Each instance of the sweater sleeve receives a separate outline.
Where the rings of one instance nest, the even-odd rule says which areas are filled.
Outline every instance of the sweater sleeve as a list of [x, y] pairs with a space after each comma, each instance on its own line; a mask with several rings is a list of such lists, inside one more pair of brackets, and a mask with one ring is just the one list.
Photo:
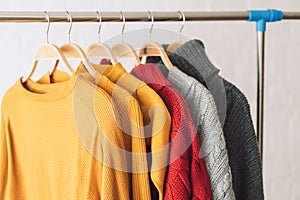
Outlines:
[[132, 161], [132, 183], [133, 195], [133, 199], [140, 199], [142, 196], [144, 199], [148, 199], [151, 197], [150, 190], [148, 171], [148, 167], [146, 153], [146, 144], [143, 126], [143, 116], [137, 101], [133, 101], [127, 106], [130, 106], [130, 120], [132, 139], [132, 150], [133, 154]]
[[[187, 116], [189, 119], [190, 123], [189, 128], [191, 133], [195, 133], [195, 137], [190, 139], [194, 140], [193, 141], [191, 145], [192, 152], [191, 173], [191, 182], [193, 193], [192, 199], [213, 199], [212, 196], [212, 189], [211, 181], [209, 178], [209, 174], [210, 170], [205, 164], [205, 158], [203, 158], [203, 155], [201, 143], [202, 142], [198, 136], [196, 128], [194, 124], [191, 117]], [[190, 113], [190, 110], [186, 104], [185, 107], [187, 115], [191, 114]]]
[[114, 118], [113, 110], [110, 96], [101, 89], [97, 87], [83, 77], [77, 79], [76, 88], [73, 100], [73, 107], [77, 128], [81, 133], [85, 132], [89, 134], [80, 134], [81, 139], [85, 145], [85, 147], [104, 167], [96, 173], [101, 173], [101, 180], [96, 181], [101, 184], [97, 185], [101, 195], [101, 199], [130, 199], [131, 186], [128, 172], [126, 166], [128, 166], [127, 162], [129, 162], [127, 158], [126, 159], [125, 143], [122, 132], [118, 126]]
[[[217, 110], [213, 97], [207, 89], [195, 79], [186, 75], [176, 68], [169, 71], [169, 77], [176, 87], [184, 96], [188, 106], [192, 118], [197, 130], [200, 140], [199, 148], [201, 146], [201, 158], [203, 158], [210, 180], [213, 199], [235, 199], [232, 184], [231, 170], [229, 164], [227, 151], [223, 131], [218, 117]], [[180, 84], [185, 81], [188, 84]]]
[[231, 200], [235, 199], [232, 183], [232, 178], [231, 169], [229, 165], [228, 153], [226, 148], [226, 144], [223, 131], [217, 113], [217, 109], [212, 96], [206, 88], [201, 88], [196, 81], [191, 88], [191, 93], [195, 96], [188, 102], [194, 102], [190, 105], [198, 106], [194, 110], [198, 110], [197, 117], [197, 125], [198, 133], [200, 138], [201, 146], [201, 153], [207, 169], [211, 184], [213, 199], [226, 199]]
[[7, 141], [7, 135], [8, 131], [7, 126], [8, 125], [2, 113], [1, 125], [0, 140], [0, 156], [1, 160], [0, 165], [0, 199], [4, 199], [5, 195], [6, 185], [8, 173], [8, 160]]
[[262, 168], [258, 146], [256, 139], [255, 132], [250, 112], [250, 107], [246, 98], [239, 90], [239, 89], [225, 81], [225, 85], [228, 91], [231, 91], [227, 96], [229, 104], [228, 105], [228, 110], [224, 128], [225, 137], [229, 155], [229, 159], [233, 177], [233, 185], [236, 197], [236, 199], [258, 199], [256, 200], [264, 199], [262, 175]]

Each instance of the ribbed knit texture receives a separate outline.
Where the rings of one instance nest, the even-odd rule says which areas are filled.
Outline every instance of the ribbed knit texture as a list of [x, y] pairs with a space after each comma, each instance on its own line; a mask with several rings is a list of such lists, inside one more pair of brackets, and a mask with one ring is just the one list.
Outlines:
[[197, 128], [201, 143], [201, 151], [210, 180], [213, 199], [216, 200], [234, 200], [235, 198], [232, 183], [232, 179], [231, 170], [229, 164], [227, 149], [223, 131], [217, 114], [217, 110], [212, 96], [206, 88], [195, 79], [185, 74], [176, 67], [172, 67], [169, 71], [168, 79], [173, 85], [183, 96], [187, 102], [195, 125]]
[[[233, 179], [233, 186], [236, 197], [239, 200], [259, 200], [264, 199], [262, 175], [262, 167], [254, 128], [251, 116], [250, 107], [246, 98], [240, 90], [232, 84], [223, 79], [226, 93], [227, 110], [225, 122], [223, 128], [228, 152], [229, 158], [229, 163], [231, 168]], [[201, 49], [201, 51], [190, 51], [189, 55], [185, 55], [177, 53], [178, 49], [181, 52], [185, 50], [185, 45], [179, 47], [174, 53], [169, 55], [171, 62], [185, 73], [190, 76], [201, 82], [201, 71], [198, 70], [199, 59], [201, 58], [201, 63], [212, 66], [212, 64], [206, 55], [203, 44], [199, 41], [193, 44], [193, 48], [197, 49]], [[188, 48], [191, 49], [190, 42]], [[192, 65], [197, 63], [197, 66]]]
[[200, 46], [204, 44], [199, 40], [190, 40], [183, 45], [182, 48], [178, 48], [175, 50], [175, 54], [179, 55], [185, 58], [188, 58], [190, 54], [191, 55], [197, 55], [198, 59], [189, 60], [192, 65], [197, 66], [197, 71], [201, 74], [201, 78], [199, 81], [205, 85], [208, 88], [212, 95], [216, 104], [217, 109], [219, 117], [219, 119], [223, 128], [224, 124], [226, 115], [226, 94], [224, 86], [222, 79], [218, 74], [220, 70], [215, 67], [210, 63], [205, 62], [205, 50], [202, 48], [196, 48], [194, 47], [199, 45]]
[[[150, 148], [150, 156], [148, 156], [148, 163], [150, 166], [150, 174], [151, 180], [154, 185], [151, 189], [152, 194], [158, 194], [160, 200], [163, 199], [163, 190], [166, 173], [169, 154], [168, 149], [163, 148], [169, 144], [169, 139], [171, 123], [171, 119], [170, 114], [164, 103], [157, 93], [143, 82], [127, 72], [120, 63], [116, 63], [113, 67], [111, 66], [95, 66], [97, 70], [107, 77], [113, 82], [125, 89], [137, 99], [139, 103], [141, 110], [143, 114], [145, 135], [147, 137], [146, 141]], [[142, 188], [146, 191], [149, 191], [149, 195], [142, 198], [143, 199], [150, 199], [150, 192], [147, 188]]]
[[105, 90], [108, 94], [112, 96], [113, 101], [113, 105], [117, 105], [115, 107], [117, 115], [116, 117], [119, 125], [124, 133], [128, 137], [132, 139], [132, 150], [131, 148], [132, 156], [132, 167], [129, 172], [132, 171], [132, 177], [133, 199], [139, 199], [146, 198], [147, 193], [144, 192], [145, 188], [149, 187], [148, 167], [146, 153], [146, 145], [144, 132], [143, 125], [143, 116], [138, 103], [136, 99], [124, 89], [115, 84], [106, 77], [101, 75], [98, 80], [98, 85]]
[[[132, 165], [125, 166], [128, 172], [140, 172], [138, 173], [133, 173], [132, 176], [132, 195], [131, 195], [133, 199], [139, 199], [143, 198], [145, 189], [143, 189], [149, 185], [148, 168], [146, 153], [146, 146], [144, 136], [143, 121], [143, 117], [138, 103], [136, 99], [131, 95], [127, 91], [115, 84], [106, 77], [99, 74], [96, 80], [97, 85], [101, 88], [111, 96], [114, 115], [117, 124], [122, 131], [124, 140], [127, 149], [125, 149], [128, 153], [127, 159], [132, 161]], [[55, 71], [50, 78], [50, 74], [45, 74], [38, 82], [42, 83], [59, 82], [65, 81], [69, 79], [69, 77], [67, 73], [60, 71]]]
[[170, 157], [170, 163], [166, 180], [164, 199], [170, 199], [174, 200], [181, 199], [211, 199], [211, 195], [210, 184], [206, 169], [203, 160], [199, 157], [201, 156], [200, 149], [200, 142], [198, 137], [191, 117], [190, 116], [188, 108], [182, 96], [174, 90], [169, 82], [164, 78], [162, 74], [156, 66], [151, 64], [145, 64], [134, 68], [132, 71], [133, 74], [145, 82], [160, 95], [167, 107], [171, 115], [172, 123], [171, 141], [172, 143]]
[[[68, 82], [47, 85], [40, 84], [29, 81], [23, 86], [21, 79], [7, 91], [3, 99], [2, 108], [2, 116], [0, 148], [0, 155], [1, 159], [0, 170], [1, 181], [0, 186], [0, 199], [8, 200], [57, 199], [87, 199], [91, 200], [100, 199], [130, 199], [130, 185], [128, 174], [111, 168], [102, 164], [113, 156], [108, 151], [102, 152], [105, 147], [104, 134], [112, 142], [120, 148], [125, 148], [124, 142], [121, 131], [117, 128], [111, 108], [110, 97], [102, 90], [94, 88], [83, 79], [73, 76]], [[86, 104], [91, 94], [95, 98], [93, 104]], [[113, 154], [115, 161], [120, 163], [121, 155]], [[89, 144], [84, 142], [93, 139], [94, 143]]]

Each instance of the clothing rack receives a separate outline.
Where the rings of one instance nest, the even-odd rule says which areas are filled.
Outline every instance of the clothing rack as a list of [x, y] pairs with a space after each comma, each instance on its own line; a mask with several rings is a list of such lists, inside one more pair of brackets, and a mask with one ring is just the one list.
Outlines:
[[[257, 40], [257, 122], [256, 124], [257, 138], [262, 161], [263, 160], [264, 114], [264, 83], [265, 73], [264, 75], [265, 68], [264, 64], [265, 46], [265, 38], [266, 22], [273, 22], [283, 20], [300, 20], [300, 12], [284, 12], [277, 10], [251, 10], [249, 11], [241, 11], [209, 12], [151, 12], [156, 22], [163, 21], [170, 21], [172, 22], [185, 20], [186, 21], [252, 21], [256, 22]], [[34, 12], [24, 11], [19, 12], [15, 11], [0, 11], [0, 23], [17, 23], [48, 22], [44, 12], [32, 11]], [[96, 12], [72, 12], [72, 22], [99, 22], [98, 16]], [[123, 12], [127, 22], [144, 22], [151, 21], [151, 17], [148, 12]], [[122, 22], [123, 20], [121, 12], [101, 12], [102, 22]], [[65, 12], [48, 12], [49, 20], [51, 22], [69, 22], [69, 15]]]

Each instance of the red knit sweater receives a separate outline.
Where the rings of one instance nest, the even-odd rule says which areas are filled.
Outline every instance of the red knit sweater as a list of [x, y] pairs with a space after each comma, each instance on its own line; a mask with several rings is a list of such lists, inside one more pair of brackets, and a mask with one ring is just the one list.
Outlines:
[[134, 68], [131, 73], [148, 84], [153, 90], [155, 90], [165, 103], [169, 111], [172, 118], [172, 122], [170, 138], [171, 142], [170, 157], [170, 163], [167, 174], [165, 184], [164, 199], [167, 200], [192, 199], [205, 200], [212, 199], [210, 184], [205, 165], [201, 157], [200, 150], [200, 141], [196, 129], [194, 125], [184, 98], [173, 88], [170, 82], [166, 80], [158, 68], [153, 64], [144, 64]]

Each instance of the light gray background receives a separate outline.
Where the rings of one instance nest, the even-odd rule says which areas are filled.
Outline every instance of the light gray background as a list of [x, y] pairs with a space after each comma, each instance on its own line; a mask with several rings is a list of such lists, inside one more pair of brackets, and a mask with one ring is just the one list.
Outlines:
[[[298, 153], [300, 149], [300, 121], [299, 68], [298, 64], [300, 57], [300, 21], [290, 21], [273, 24], [268, 24], [266, 38], [266, 92], [265, 125], [265, 138], [264, 181], [266, 198], [274, 200], [285, 199], [300, 199], [300, 159], [298, 159]], [[221, 74], [226, 78], [237, 85], [246, 95], [251, 105], [253, 118], [255, 122], [256, 96], [256, 40], [255, 25], [247, 22], [194, 22], [186, 24], [183, 33], [190, 38], [199, 38], [204, 42], [209, 56], [215, 65], [221, 69]], [[179, 10], [186, 11], [208, 11], [261, 9], [274, 8], [290, 11], [300, 11], [300, 1], [296, 0], [275, 1], [271, 0], [190, 0], [186, 1], [174, 0], [170, 1], [156, 0], [147, 1], [137, 0], [128, 0], [124, 1], [118, 0], [97, 0], [70, 0], [66, 1], [56, 0], [41, 0], [37, 1], [31, 0], [22, 1], [12, 0], [0, 0], [0, 10], [7, 10], [16, 11], [20, 10], [75, 11], [121, 11], [175, 11]], [[32, 64], [32, 59], [38, 47], [45, 43], [45, 24], [4, 24], [0, 25], [0, 56], [1, 60], [0, 75], [0, 100], [8, 88], [22, 75], [27, 75]], [[82, 23], [73, 25], [72, 40], [85, 48], [97, 41], [97, 23]], [[68, 25], [64, 24], [53, 24], [50, 31], [50, 42], [60, 45], [67, 42], [67, 33]], [[108, 23], [103, 26], [102, 37], [104, 41], [120, 33], [121, 25], [117, 23]], [[164, 28], [176, 31], [180, 28], [180, 23], [158, 23], [155, 27]], [[126, 31], [149, 27], [149, 23], [141, 23], [137, 24], [130, 24], [126, 25]]]

